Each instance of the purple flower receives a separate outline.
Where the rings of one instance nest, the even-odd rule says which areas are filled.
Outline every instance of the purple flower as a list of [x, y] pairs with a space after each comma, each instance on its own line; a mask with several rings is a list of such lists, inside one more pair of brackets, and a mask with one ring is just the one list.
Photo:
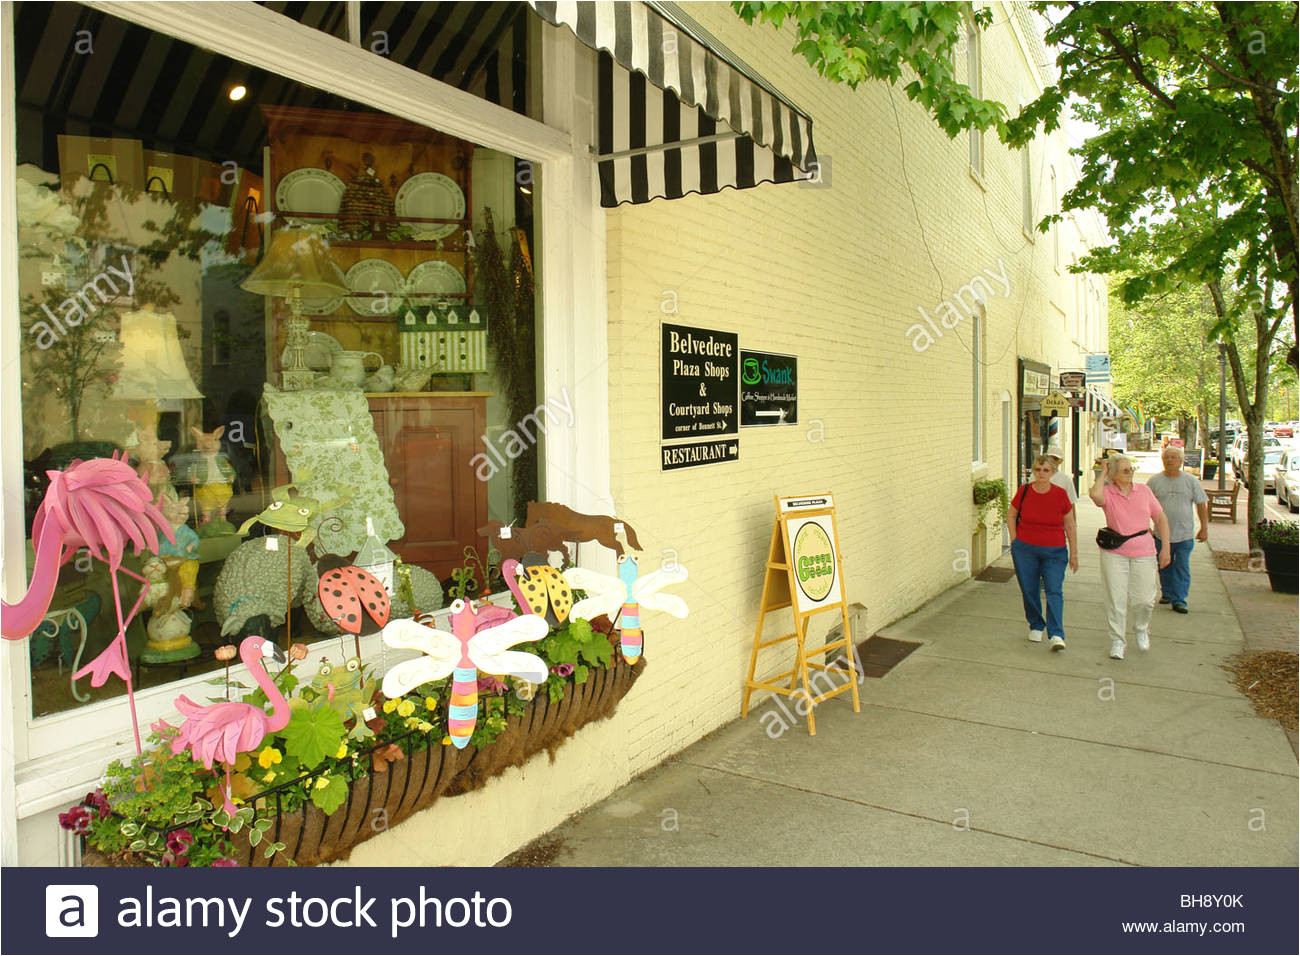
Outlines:
[[59, 814], [59, 822], [62, 827], [79, 835], [85, 834], [89, 829], [92, 818], [90, 811], [84, 805], [78, 805], [73, 807], [67, 812]]
[[97, 788], [94, 792], [88, 793], [83, 801], [84, 805], [97, 811], [99, 819], [104, 820], [111, 814], [111, 807], [102, 789]]
[[477, 688], [480, 693], [495, 694], [503, 693], [508, 689], [505, 682], [494, 676], [481, 676], [478, 680]]
[[211, 867], [238, 867], [239, 865], [234, 859], [228, 858], [219, 858], [210, 864]]
[[169, 853], [179, 856], [185, 853], [194, 842], [194, 838], [188, 829], [179, 829], [168, 834], [166, 841], [166, 847]]
[[171, 852], [165, 852], [161, 859], [164, 866], [185, 867], [189, 867], [189, 860], [187, 856], [183, 855], [176, 855]]
[[573, 675], [574, 665], [570, 663], [561, 663], [550, 668], [551, 672], [563, 678]]

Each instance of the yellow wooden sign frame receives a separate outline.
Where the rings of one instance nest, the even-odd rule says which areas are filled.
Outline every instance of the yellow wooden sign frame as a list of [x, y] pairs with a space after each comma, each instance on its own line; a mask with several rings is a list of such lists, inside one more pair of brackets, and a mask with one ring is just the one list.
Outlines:
[[[774, 496], [776, 515], [765, 571], [760, 607], [742, 705], [742, 718], [747, 716], [752, 693], [757, 689], [789, 697], [803, 697], [806, 703], [809, 735], [816, 734], [814, 711], [816, 705], [847, 690], [851, 691], [854, 713], [860, 712], [854, 644], [843, 577], [843, 562], [832, 496], [828, 494], [801, 496], [810, 500], [823, 499], [831, 503], [828, 507], [782, 511], [783, 496]], [[786, 521], [793, 516], [802, 518], [829, 517], [834, 535], [836, 571], [839, 576], [839, 601], [802, 612], [794, 598], [798, 587], [790, 540], [786, 532]], [[793, 669], [760, 680], [755, 678], [759, 650], [792, 640], [797, 643]], [[837, 609], [841, 612], [843, 635], [841, 639], [813, 648], [806, 647], [808, 624], [813, 615]], [[796, 624], [794, 632], [764, 641], [762, 636], [766, 615], [790, 607]], [[849, 678], [846, 683], [818, 696], [813, 696], [809, 685], [808, 670], [817, 670]], [[842, 648], [847, 665], [813, 664], [809, 658], [834, 651]]]

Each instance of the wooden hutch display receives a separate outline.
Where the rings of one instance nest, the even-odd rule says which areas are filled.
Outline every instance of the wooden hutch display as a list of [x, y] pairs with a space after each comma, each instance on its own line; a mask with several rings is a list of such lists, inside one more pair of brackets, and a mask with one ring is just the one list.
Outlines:
[[[268, 127], [266, 174], [267, 208], [276, 214], [272, 228], [320, 223], [329, 233], [331, 256], [344, 274], [364, 260], [382, 259], [404, 278], [423, 263], [444, 262], [464, 277], [465, 291], [438, 291], [436, 301], [469, 306], [473, 285], [471, 188], [473, 144], [388, 115], [263, 105]], [[487, 525], [487, 485], [476, 477], [472, 459], [485, 450], [487, 392], [475, 391], [367, 392], [368, 402], [406, 534], [389, 545], [408, 563], [422, 565], [444, 580], [463, 563], [463, 549], [470, 545], [485, 555], [488, 542], [477, 531]], [[427, 308], [434, 295], [409, 298], [407, 288], [371, 288], [316, 306], [311, 317], [312, 329], [332, 336], [344, 349], [378, 353], [388, 365], [400, 364], [399, 331], [402, 316], [412, 307], [417, 314]], [[465, 197], [460, 218], [402, 218], [393, 210], [393, 201], [410, 178], [432, 172], [452, 179]], [[280, 209], [280, 183], [299, 170], [326, 170], [348, 186], [339, 213], [317, 213]], [[268, 380], [275, 381], [285, 340], [284, 322], [268, 317]], [[277, 447], [277, 481], [287, 481], [287, 468]]]

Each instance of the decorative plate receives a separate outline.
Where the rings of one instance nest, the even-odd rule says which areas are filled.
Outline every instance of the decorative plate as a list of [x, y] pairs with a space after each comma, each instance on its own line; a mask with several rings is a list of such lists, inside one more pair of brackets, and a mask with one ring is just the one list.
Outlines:
[[[315, 370], [328, 370], [331, 365], [332, 354], [343, 350], [339, 341], [329, 334], [309, 329], [307, 333], [308, 342], [305, 348], [305, 362], [308, 368]], [[290, 360], [289, 351], [286, 346], [281, 356], [281, 368], [287, 366]]]
[[[440, 173], [426, 172], [411, 176], [400, 188], [395, 199], [395, 213], [398, 218], [433, 219], [464, 219], [466, 204], [464, 193], [454, 180]], [[412, 222], [404, 224], [411, 230], [413, 238], [419, 240], [437, 240], [452, 235], [462, 227], [456, 222], [440, 223]]]
[[[310, 167], [305, 167], [291, 171], [281, 178], [277, 186], [275, 197], [277, 211], [284, 215], [296, 213], [313, 213], [337, 215], [346, 186], [342, 180], [325, 169]], [[313, 218], [309, 221], [319, 224], [337, 225], [334, 220]]]
[[407, 276], [405, 285], [406, 293], [406, 305], [411, 306], [428, 307], [449, 294], [465, 293], [467, 289], [466, 281], [462, 272], [449, 262], [442, 260], [429, 260], [416, 265]]
[[401, 271], [386, 259], [368, 258], [357, 262], [346, 272], [346, 281], [349, 289], [356, 294], [347, 298], [348, 304], [356, 314], [368, 317], [381, 317], [394, 315], [401, 307], [404, 290], [404, 281]]

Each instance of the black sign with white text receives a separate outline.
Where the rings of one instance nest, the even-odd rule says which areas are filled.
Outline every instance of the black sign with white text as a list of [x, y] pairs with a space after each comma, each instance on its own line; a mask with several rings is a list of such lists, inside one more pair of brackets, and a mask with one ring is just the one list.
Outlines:
[[662, 471], [672, 470], [719, 462], [738, 460], [738, 440], [734, 438], [711, 441], [661, 446]]
[[661, 367], [661, 440], [668, 441], [738, 434], [737, 396], [739, 348], [737, 334], [664, 324], [662, 328]]
[[797, 424], [797, 356], [744, 350], [741, 354], [740, 379], [741, 383], [740, 426]]

